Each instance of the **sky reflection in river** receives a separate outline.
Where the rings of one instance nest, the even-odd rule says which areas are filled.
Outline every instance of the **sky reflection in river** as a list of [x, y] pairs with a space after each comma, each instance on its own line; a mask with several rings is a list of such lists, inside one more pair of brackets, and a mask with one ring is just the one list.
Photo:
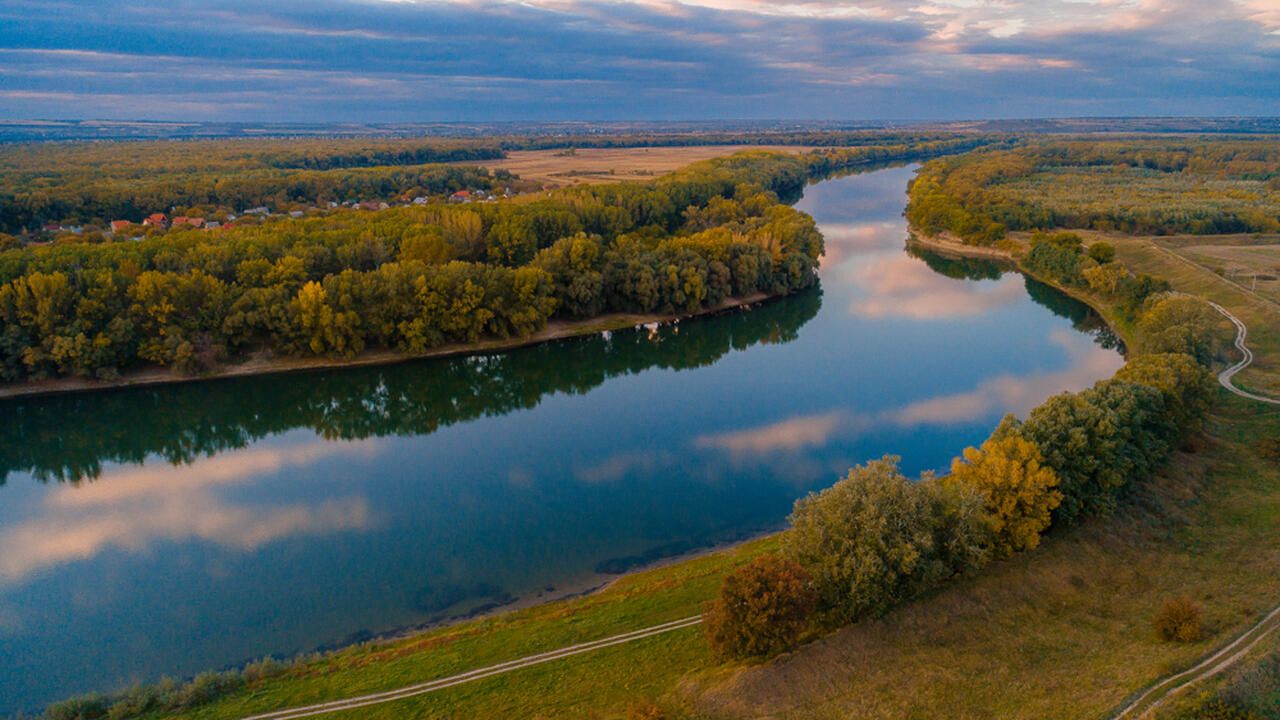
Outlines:
[[1053, 392], [1083, 387], [1114, 372], [1121, 359], [1081, 331], [1089, 318], [1079, 305], [991, 266], [908, 256], [901, 213], [909, 170], [903, 167], [811, 186], [799, 206], [817, 217], [828, 240], [822, 289], [735, 313], [645, 332], [622, 332], [479, 358], [240, 380], [8, 403], [0, 440], [0, 662], [0, 712], [33, 707], [67, 694], [190, 673], [268, 654], [286, 655], [504, 603], [571, 591], [655, 559], [780, 526], [796, 497], [827, 485], [853, 465], [885, 453], [902, 454], [907, 472], [943, 468], [965, 445], [980, 442], [1006, 411], [1024, 412]]

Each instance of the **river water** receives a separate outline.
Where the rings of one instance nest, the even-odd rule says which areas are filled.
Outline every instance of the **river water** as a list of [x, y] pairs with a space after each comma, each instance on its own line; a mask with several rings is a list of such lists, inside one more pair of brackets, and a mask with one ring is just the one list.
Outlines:
[[1054, 392], [1085, 387], [1117, 370], [1122, 361], [1095, 317], [1081, 304], [990, 263], [911, 254], [905, 249], [904, 192], [914, 167], [877, 171], [810, 185], [797, 206], [816, 217], [827, 240], [820, 289], [714, 317], [549, 344], [490, 356], [128, 390], [0, 403], [0, 714], [34, 708], [69, 695], [224, 667], [269, 654], [286, 656], [527, 599], [582, 589], [654, 560], [781, 527], [795, 498], [829, 485], [853, 465], [887, 453], [901, 455], [908, 473], [944, 468], [965, 445], [981, 442], [1005, 412], [1024, 413]]

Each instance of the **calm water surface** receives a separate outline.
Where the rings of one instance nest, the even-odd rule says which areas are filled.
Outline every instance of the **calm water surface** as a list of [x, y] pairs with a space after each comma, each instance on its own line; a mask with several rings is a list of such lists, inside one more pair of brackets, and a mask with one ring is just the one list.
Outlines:
[[828, 243], [820, 290], [709, 319], [552, 344], [494, 356], [0, 403], [0, 714], [65, 697], [233, 664], [268, 654], [289, 655], [527, 598], [581, 588], [648, 561], [779, 527], [797, 497], [830, 484], [851, 466], [886, 453], [901, 454], [908, 473], [944, 468], [961, 447], [981, 441], [1005, 412], [1024, 412], [1056, 391], [1081, 388], [1112, 373], [1122, 362], [1085, 307], [990, 264], [908, 255], [901, 213], [910, 167], [822, 182], [809, 188], [797, 206], [817, 217]]

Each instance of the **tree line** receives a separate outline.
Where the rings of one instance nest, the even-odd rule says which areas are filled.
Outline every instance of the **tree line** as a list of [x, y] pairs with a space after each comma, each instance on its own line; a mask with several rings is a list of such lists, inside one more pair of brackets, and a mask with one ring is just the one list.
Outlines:
[[1213, 328], [1205, 324], [1211, 310], [1202, 300], [1166, 294], [1148, 298], [1138, 320], [1141, 345], [1117, 374], [1083, 391], [1052, 396], [1022, 420], [1008, 415], [981, 446], [968, 448], [952, 463], [950, 474], [911, 480], [898, 469], [898, 458], [886, 457], [855, 468], [832, 487], [797, 501], [779, 554], [765, 556], [731, 574], [705, 616], [707, 640], [722, 657], [768, 656], [791, 648], [807, 634], [880, 615], [902, 603], [925, 594], [953, 577], [977, 571], [991, 561], [1036, 548], [1047, 530], [1112, 512], [1128, 490], [1152, 477], [1182, 443], [1201, 426], [1217, 387], [1205, 364], [1216, 354]]
[[108, 377], [141, 364], [159, 364], [194, 373], [261, 347], [285, 354], [351, 356], [373, 347], [417, 352], [446, 343], [529, 335], [557, 312], [569, 318], [609, 311], [683, 313], [718, 304], [730, 294], [781, 294], [811, 285], [823, 242], [811, 218], [777, 201], [776, 192], [804, 184], [804, 160], [757, 153], [705, 163], [652, 183], [567, 189], [530, 202], [394, 208], [380, 213], [343, 211], [306, 219], [285, 218], [219, 232], [179, 231], [130, 243], [73, 243], [0, 252], [0, 376], [9, 381], [66, 375]]
[[778, 302], [763, 303], [749, 312], [727, 313], [699, 321], [694, 329], [663, 328], [654, 336], [642, 329], [584, 336], [568, 342], [541, 344], [489, 357], [484, 364], [455, 359], [316, 372], [233, 378], [205, 383], [187, 383], [106, 393], [72, 393], [5, 401], [7, 422], [0, 424], [0, 485], [14, 473], [26, 473], [43, 482], [76, 482], [97, 479], [106, 464], [140, 463], [156, 455], [174, 464], [185, 464], [301, 427], [329, 439], [355, 440], [396, 435], [423, 435], [476, 418], [535, 407], [550, 394], [584, 394], [611, 378], [657, 368], [681, 370], [711, 365], [729, 353], [756, 345], [790, 343], [821, 306], [821, 289], [813, 288]]

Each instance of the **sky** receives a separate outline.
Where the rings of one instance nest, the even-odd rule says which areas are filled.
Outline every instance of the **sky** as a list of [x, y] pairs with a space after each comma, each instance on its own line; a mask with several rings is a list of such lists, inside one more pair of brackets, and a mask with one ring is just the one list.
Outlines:
[[314, 122], [791, 119], [858, 121], [1137, 115], [1280, 115], [1280, 0], [793, 0], [779, 4], [746, 0], [542, 0], [471, 2], [424, 0], [0, 0], [0, 119], [152, 119], [202, 121]]

